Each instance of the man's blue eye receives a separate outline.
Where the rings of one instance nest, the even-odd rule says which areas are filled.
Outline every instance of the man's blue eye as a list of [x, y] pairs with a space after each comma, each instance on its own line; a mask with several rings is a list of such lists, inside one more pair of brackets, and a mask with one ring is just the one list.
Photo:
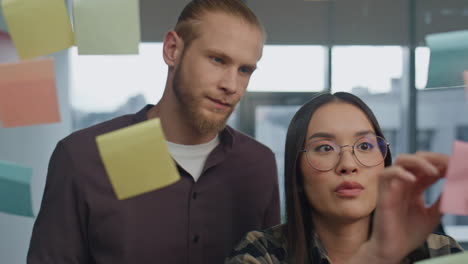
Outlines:
[[220, 58], [216, 57], [212, 57], [212, 60], [217, 63], [221, 63], [224, 61]]

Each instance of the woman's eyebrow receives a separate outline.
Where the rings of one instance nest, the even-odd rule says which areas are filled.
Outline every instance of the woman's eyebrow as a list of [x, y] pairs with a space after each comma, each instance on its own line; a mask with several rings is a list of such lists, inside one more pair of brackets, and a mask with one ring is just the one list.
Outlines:
[[355, 137], [358, 137], [367, 135], [372, 134], [370, 135], [375, 135], [375, 132], [371, 130], [362, 130], [364, 131], [360, 131], [355, 133]]
[[310, 141], [311, 139], [318, 138], [326, 138], [335, 139], [335, 135], [331, 134], [332, 133], [321, 132], [317, 132], [310, 136], [307, 140]]
[[[307, 140], [309, 141], [315, 138], [322, 138], [335, 139], [336, 137], [335, 135], [330, 133], [324, 132], [319, 132], [312, 134]], [[371, 130], [362, 130], [364, 131], [359, 131], [354, 134], [354, 137], [359, 137], [367, 135], [375, 135], [375, 132]]]

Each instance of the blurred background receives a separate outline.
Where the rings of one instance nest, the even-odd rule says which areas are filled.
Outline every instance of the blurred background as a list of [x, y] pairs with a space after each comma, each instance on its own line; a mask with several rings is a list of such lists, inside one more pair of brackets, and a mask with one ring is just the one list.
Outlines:
[[[283, 182], [284, 146], [287, 127], [294, 112], [317, 92], [328, 91], [348, 91], [360, 96], [374, 111], [390, 144], [393, 156], [418, 150], [428, 150], [451, 154], [453, 140], [468, 140], [468, 109], [464, 88], [460, 87], [431, 87], [427, 85], [430, 51], [425, 40], [427, 34], [468, 29], [468, 0], [328, 0], [315, 1], [293, 0], [246, 0], [247, 4], [253, 9], [263, 22], [268, 34], [267, 44], [257, 70], [251, 80], [246, 95], [229, 121], [230, 125], [250, 135], [270, 147], [276, 154], [280, 186]], [[180, 11], [188, 1], [178, 0], [140, 0], [140, 12], [142, 40], [139, 55], [78, 55], [76, 47], [53, 54], [62, 123], [5, 129], [0, 129], [0, 159], [14, 161], [34, 167], [32, 190], [34, 212], [38, 212], [44, 187], [48, 161], [57, 141], [72, 132], [126, 113], [134, 113], [148, 103], [155, 104], [161, 98], [166, 78], [167, 68], [162, 58], [162, 40], [164, 33], [174, 25]], [[0, 263], [24, 264], [34, 219], [0, 213]], [[445, 231], [468, 249], [468, 217], [445, 215], [442, 220]], [[0, 63], [14, 59], [14, 47], [3, 41], [0, 27]], [[439, 196], [443, 182], [438, 182], [426, 194], [426, 202], [431, 203]], [[284, 200], [284, 190], [280, 198]]]

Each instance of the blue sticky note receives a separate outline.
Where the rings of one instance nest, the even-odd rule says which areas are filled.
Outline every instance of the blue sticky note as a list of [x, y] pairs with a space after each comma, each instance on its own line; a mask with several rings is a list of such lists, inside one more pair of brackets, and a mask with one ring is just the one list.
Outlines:
[[30, 185], [32, 174], [32, 169], [24, 166], [0, 160], [0, 212], [23, 216], [33, 217], [32, 204], [31, 198]]
[[426, 42], [430, 50], [430, 59], [427, 88], [448, 87], [457, 86], [462, 87], [464, 83], [462, 72], [468, 68], [468, 30], [463, 30], [461, 31], [456, 31], [433, 34], [426, 36]]

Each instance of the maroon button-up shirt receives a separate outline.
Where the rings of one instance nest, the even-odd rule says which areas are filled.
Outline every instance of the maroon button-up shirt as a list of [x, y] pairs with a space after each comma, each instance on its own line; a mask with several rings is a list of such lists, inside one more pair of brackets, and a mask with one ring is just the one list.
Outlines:
[[49, 263], [61, 263], [139, 264], [147, 263], [178, 264], [213, 264], [223, 263], [225, 257], [248, 231], [267, 228], [280, 223], [278, 186], [275, 160], [271, 150], [245, 135], [227, 126], [220, 134], [220, 143], [210, 154], [197, 183], [183, 168], [178, 167], [181, 178], [177, 183], [161, 189], [124, 200], [117, 200], [98, 153], [95, 141], [96, 136], [146, 120], [146, 114], [152, 105], [148, 105], [135, 115], [126, 115], [74, 133], [59, 142], [51, 158], [41, 208], [35, 223], [27, 259], [30, 264]]

